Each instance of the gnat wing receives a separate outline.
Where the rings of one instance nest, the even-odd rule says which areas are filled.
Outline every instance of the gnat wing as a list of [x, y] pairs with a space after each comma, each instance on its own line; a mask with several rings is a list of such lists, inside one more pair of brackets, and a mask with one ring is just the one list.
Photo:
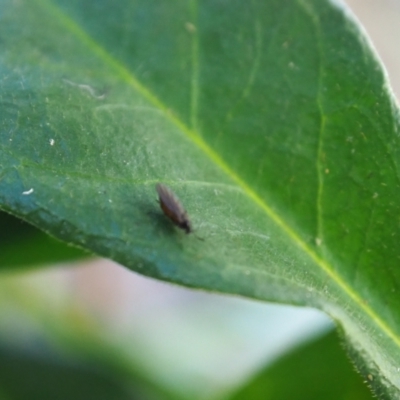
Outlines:
[[174, 194], [168, 187], [160, 183], [156, 185], [156, 190], [159, 196], [161, 202], [164, 203], [167, 208], [173, 213], [177, 216], [179, 217], [185, 214], [185, 211], [181, 204], [179, 200]]

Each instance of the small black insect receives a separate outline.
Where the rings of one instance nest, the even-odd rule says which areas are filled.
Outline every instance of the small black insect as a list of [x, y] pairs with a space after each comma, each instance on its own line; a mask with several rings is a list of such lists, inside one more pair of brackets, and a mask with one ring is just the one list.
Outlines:
[[171, 190], [165, 185], [158, 183], [156, 186], [156, 190], [159, 196], [159, 200], [160, 206], [165, 215], [177, 226], [182, 229], [188, 234], [192, 232], [192, 227], [186, 211], [181, 204], [179, 200]]

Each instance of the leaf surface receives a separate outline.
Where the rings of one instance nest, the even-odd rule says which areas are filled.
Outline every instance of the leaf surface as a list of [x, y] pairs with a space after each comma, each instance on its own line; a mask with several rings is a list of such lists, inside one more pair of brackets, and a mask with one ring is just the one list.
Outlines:
[[35, 352], [31, 349], [18, 348], [15, 344], [1, 343], [0, 350], [0, 394], [2, 399], [26, 399], [37, 400], [56, 398], [62, 400], [67, 400], [72, 398], [77, 400], [90, 399], [109, 400], [117, 398], [123, 400], [165, 400], [175, 398], [141, 378], [139, 374], [135, 376], [131, 372], [129, 379], [110, 363], [106, 364], [89, 358], [80, 358], [58, 353], [52, 349], [41, 350]]
[[[291, 400], [318, 400], [322, 399], [329, 400], [345, 399], [354, 400], [372, 400], [373, 397], [349, 363], [335, 333], [331, 333], [319, 339], [305, 345], [284, 356], [272, 365], [265, 368], [244, 386], [228, 399], [230, 400], [241, 399], [253, 400], [258, 399]], [[287, 383], [290, 376], [290, 384]]]
[[45, 265], [70, 261], [87, 256], [86, 253], [75, 247], [69, 246], [62, 242], [55, 240], [39, 230], [28, 224], [6, 213], [0, 213], [0, 226], [4, 228], [0, 233], [0, 271], [6, 271], [30, 268]]
[[[2, 207], [59, 238], [115, 260], [142, 274], [190, 286], [253, 297], [265, 300], [318, 307], [337, 320], [350, 344], [356, 365], [382, 398], [399, 396], [400, 334], [399, 207], [399, 115], [380, 65], [358, 26], [334, 3], [319, 0], [228, 2], [214, 0], [169, 2], [121, 0], [117, 8], [111, 0], [19, 0], [1, 0], [0, 36], [4, 50], [1, 56], [0, 102], [3, 116], [0, 122], [0, 202]], [[167, 185], [179, 196], [191, 219], [197, 235], [187, 235], [177, 230], [158, 208], [154, 186], [159, 181]]]

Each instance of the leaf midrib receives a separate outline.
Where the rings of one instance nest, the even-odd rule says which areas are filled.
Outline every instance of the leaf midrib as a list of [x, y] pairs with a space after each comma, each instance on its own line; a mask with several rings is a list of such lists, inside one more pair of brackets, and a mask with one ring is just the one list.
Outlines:
[[116, 71], [120, 78], [141, 94], [151, 103], [161, 111], [165, 116], [169, 120], [195, 145], [218, 167], [234, 182], [243, 190], [244, 194], [260, 208], [271, 220], [275, 222], [297, 247], [301, 249], [312, 261], [333, 280], [340, 289], [363, 311], [364, 311], [379, 328], [389, 338], [400, 348], [400, 338], [383, 319], [359, 297], [358, 293], [353, 290], [334, 269], [330, 264], [318, 256], [282, 218], [247, 184], [224, 161], [195, 131], [189, 128], [178, 118], [169, 111], [169, 108], [164, 105], [150, 90], [137, 80], [133, 73], [126, 68], [82, 29], [64, 12], [50, 0], [36, 0], [46, 11], [51, 10], [53, 13], [67, 29], [90, 48], [95, 54]]

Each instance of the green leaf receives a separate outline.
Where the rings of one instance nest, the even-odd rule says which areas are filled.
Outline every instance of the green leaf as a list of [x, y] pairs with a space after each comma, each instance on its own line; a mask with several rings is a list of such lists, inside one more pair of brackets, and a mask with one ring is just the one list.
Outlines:
[[6, 343], [1, 343], [0, 350], [0, 395], [2, 399], [28, 399], [33, 400], [38, 399], [42, 400], [47, 399], [90, 399], [109, 400], [113, 399], [130, 400], [136, 399], [145, 400], [160, 400], [173, 399], [164, 393], [156, 387], [144, 382], [140, 377], [130, 377], [129, 381], [110, 365], [95, 363], [90, 358], [80, 359], [71, 355], [61, 354], [49, 348], [36, 350], [20, 348]]
[[[242, 388], [235, 393], [230, 399], [245, 399], [254, 400], [259, 399], [290, 400], [335, 400], [339, 399], [358, 400], [369, 400], [373, 398], [361, 379], [350, 365], [338, 341], [336, 334], [332, 333], [301, 347], [290, 353], [262, 371]], [[290, 385], [287, 381], [290, 376]]]
[[[0, 270], [13, 270], [30, 267], [59, 262], [71, 261], [88, 255], [79, 249], [67, 245], [50, 237], [32, 226], [8, 214], [0, 212], [0, 226], [4, 228], [0, 233]], [[22, 247], [25, 251], [20, 251]]]
[[[355, 23], [334, 3], [319, 0], [228, 2], [212, 0], [176, 2], [120, 0], [117, 7], [111, 0], [19, 0], [1, 0], [0, 36], [2, 43], [0, 93], [2, 116], [0, 123], [0, 203], [3, 208], [37, 225], [56, 237], [111, 258], [146, 275], [191, 286], [274, 301], [317, 307], [325, 311], [340, 324], [359, 370], [382, 398], [397, 398], [400, 393], [400, 366], [399, 227], [399, 116], [379, 62]], [[160, 181], [170, 186], [185, 204], [199, 239], [194, 235], [185, 236], [166, 219], [156, 203], [154, 185]]]

